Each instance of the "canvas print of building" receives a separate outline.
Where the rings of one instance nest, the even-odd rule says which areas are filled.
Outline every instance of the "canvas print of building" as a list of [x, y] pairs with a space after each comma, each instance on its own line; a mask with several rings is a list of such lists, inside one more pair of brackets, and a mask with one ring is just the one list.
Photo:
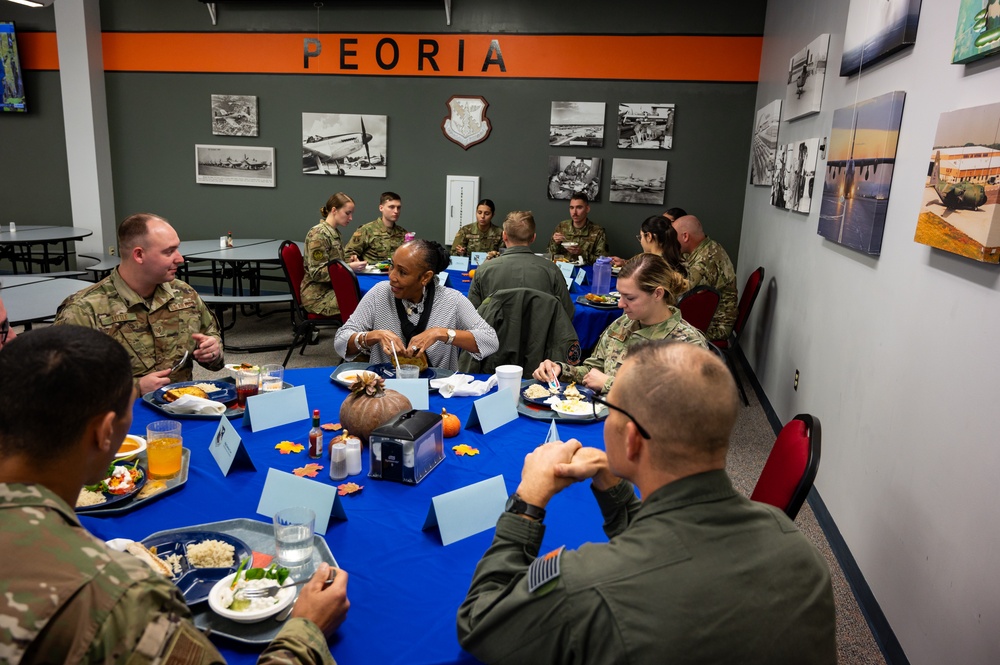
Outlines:
[[620, 103], [618, 113], [618, 148], [629, 149], [672, 149], [675, 105], [663, 103], [659, 104]]
[[836, 110], [834, 114], [820, 211], [818, 233], [827, 239], [876, 257], [880, 252], [905, 96], [905, 92], [895, 91]]
[[1000, 49], [1000, 0], [960, 0], [952, 63], [958, 64], [967, 63], [995, 53]]
[[600, 201], [600, 186], [602, 162], [601, 158], [550, 155], [549, 159], [547, 195], [549, 199], [568, 200], [574, 192], [580, 191], [585, 193], [590, 201]]
[[612, 168], [610, 201], [615, 202], [663, 205], [664, 201], [666, 176], [668, 165], [668, 161], [656, 160], [624, 159], [614, 158]]
[[928, 173], [914, 241], [980, 261], [995, 264], [1000, 263], [1000, 213], [998, 203], [998, 191], [1000, 187], [1000, 103], [996, 103], [941, 114], [928, 165]]
[[387, 165], [387, 115], [365, 115], [334, 113], [302, 113], [303, 137], [302, 170], [304, 174], [386, 178]]
[[772, 185], [771, 202], [774, 206], [802, 213], [810, 213], [819, 147], [819, 138], [812, 138], [779, 146]]
[[826, 72], [830, 35], [822, 34], [791, 58], [789, 66], [784, 107], [786, 119], [791, 120], [821, 111], [822, 95]]
[[560, 102], [552, 101], [551, 106], [549, 146], [582, 147], [603, 147], [604, 139], [605, 102]]
[[850, 5], [840, 72], [840, 76], [849, 76], [914, 43], [916, 38], [921, 0], [852, 0]]
[[256, 96], [240, 95], [220, 95], [212, 94], [211, 98], [212, 116], [212, 135], [243, 136], [258, 137], [258, 104]]
[[780, 121], [781, 100], [776, 100], [757, 111], [751, 150], [751, 172], [750, 181], [752, 185], [771, 185], [776, 154], [778, 133]]

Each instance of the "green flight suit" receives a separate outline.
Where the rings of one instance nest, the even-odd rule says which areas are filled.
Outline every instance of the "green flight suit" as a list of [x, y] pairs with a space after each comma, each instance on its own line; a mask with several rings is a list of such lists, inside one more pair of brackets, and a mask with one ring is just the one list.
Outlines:
[[[502, 237], [503, 229], [491, 224], [488, 229], [484, 232], [479, 228], [478, 223], [473, 223], [461, 227], [456, 234], [451, 247], [451, 255], [469, 256], [474, 252], [486, 252], [499, 251], [504, 245]], [[455, 249], [462, 247], [461, 254]]]
[[397, 224], [390, 230], [386, 229], [381, 216], [379, 218], [363, 225], [354, 233], [345, 250], [345, 256], [357, 255], [359, 259], [372, 263], [391, 259], [394, 251], [403, 244], [407, 230]]
[[487, 262], [477, 268], [470, 287], [468, 298], [477, 309], [494, 293], [502, 289], [529, 288], [548, 293], [556, 297], [571, 320], [575, 313], [575, 305], [569, 293], [563, 274], [553, 262], [535, 255], [528, 246], [514, 246], [508, 248], [502, 255]]
[[685, 259], [692, 288], [704, 284], [716, 289], [720, 294], [719, 305], [705, 336], [711, 340], [728, 339], [738, 314], [738, 294], [734, 267], [726, 251], [718, 242], [706, 237]]
[[[578, 242], [584, 263], [593, 264], [599, 256], [609, 256], [610, 252], [605, 231], [602, 227], [588, 220], [582, 228], [577, 229], [570, 218], [561, 222], [557, 225], [553, 234], [560, 233], [566, 238], [563, 242]], [[551, 240], [548, 246], [548, 252], [555, 258], [566, 258], [571, 261], [576, 261], [578, 257], [568, 253], [561, 243]]]

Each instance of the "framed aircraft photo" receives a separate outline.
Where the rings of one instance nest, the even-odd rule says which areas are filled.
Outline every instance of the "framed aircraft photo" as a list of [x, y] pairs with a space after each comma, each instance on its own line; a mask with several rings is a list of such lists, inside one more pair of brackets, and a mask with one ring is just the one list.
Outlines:
[[792, 120], [821, 111], [822, 95], [826, 72], [830, 35], [822, 34], [791, 58], [788, 71], [784, 109], [786, 120]]
[[549, 200], [569, 200], [574, 192], [580, 191], [585, 192], [591, 202], [600, 201], [600, 188], [602, 159], [593, 157], [578, 157], [555, 155], [550, 155], [549, 159], [547, 195]]
[[304, 113], [302, 115], [303, 133], [302, 146], [303, 174], [385, 178], [387, 166], [387, 116], [331, 113]]
[[819, 138], [813, 138], [778, 146], [776, 162], [773, 175], [771, 202], [773, 206], [801, 213], [809, 213], [811, 208], [813, 187], [815, 178], [816, 166], [819, 149]]
[[851, 0], [845, 34], [840, 76], [850, 76], [902, 49], [915, 43], [921, 0]]
[[954, 45], [952, 64], [962, 64], [974, 61], [1000, 51], [1000, 13], [995, 2], [986, 3], [982, 0], [960, 0]]
[[880, 254], [905, 96], [904, 92], [896, 90], [834, 111], [818, 226], [818, 234], [837, 243], [872, 256]]
[[196, 184], [207, 184], [262, 187], [275, 187], [274, 148], [253, 146], [207, 145], [196, 145]]
[[562, 102], [552, 101], [551, 107], [549, 145], [563, 147], [604, 147], [604, 123], [606, 106], [604, 102]]
[[986, 263], [1000, 264], [1000, 208], [997, 204], [1000, 187], [1000, 151], [996, 147], [1000, 142], [1000, 102], [943, 113], [940, 117], [934, 142], [929, 157], [928, 172], [914, 238], [916, 242]]
[[673, 129], [674, 125], [675, 105], [663, 103], [657, 104], [620, 103], [618, 111], [618, 148], [627, 149], [672, 149]]
[[633, 203], [663, 205], [664, 201], [666, 176], [669, 162], [661, 160], [650, 160], [614, 158], [612, 164], [611, 187], [609, 198], [611, 202]]
[[212, 120], [212, 135], [233, 136], [245, 136], [254, 137], [258, 136], [258, 96], [244, 95], [223, 95], [211, 94]]

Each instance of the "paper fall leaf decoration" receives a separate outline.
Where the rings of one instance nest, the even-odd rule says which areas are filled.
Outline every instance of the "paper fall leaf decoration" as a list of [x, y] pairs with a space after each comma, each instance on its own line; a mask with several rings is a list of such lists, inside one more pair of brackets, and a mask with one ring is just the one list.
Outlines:
[[288, 441], [283, 441], [275, 445], [275, 449], [279, 450], [282, 455], [286, 455], [292, 453], [298, 453], [304, 451], [304, 445]]
[[342, 425], [339, 423], [325, 423], [320, 426], [322, 430], [329, 431], [336, 431], [342, 429]]
[[302, 467], [293, 470], [294, 474], [301, 477], [316, 477], [319, 471], [325, 468], [321, 465], [313, 463], [310, 463]]
[[356, 493], [361, 491], [364, 486], [359, 485], [353, 482], [347, 482], [349, 483], [344, 483], [337, 486], [339, 496], [343, 496]]
[[471, 456], [479, 454], [480, 451], [476, 448], [473, 448], [467, 444], [460, 444], [453, 447], [453, 451], [459, 456]]

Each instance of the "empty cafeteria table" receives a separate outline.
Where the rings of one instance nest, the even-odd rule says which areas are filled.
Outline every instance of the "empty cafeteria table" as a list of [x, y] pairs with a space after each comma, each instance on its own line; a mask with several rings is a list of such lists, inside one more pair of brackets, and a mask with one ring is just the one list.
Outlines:
[[8, 289], [5, 284], [2, 295], [11, 325], [24, 325], [26, 329], [30, 329], [32, 323], [43, 321], [54, 317], [59, 306], [67, 297], [85, 288], [93, 286], [92, 282], [82, 280], [65, 278], [55, 278], [22, 284]]
[[[17, 265], [19, 261], [24, 264], [26, 272], [33, 273], [32, 251], [31, 246], [42, 245], [42, 257], [40, 261], [44, 272], [49, 272], [53, 265], [68, 265], [69, 252], [68, 243], [92, 235], [93, 231], [85, 228], [58, 226], [21, 226], [15, 231], [0, 231], [0, 257], [10, 259], [15, 273], [19, 270]], [[49, 244], [62, 243], [61, 256], [54, 257], [50, 256]]]

